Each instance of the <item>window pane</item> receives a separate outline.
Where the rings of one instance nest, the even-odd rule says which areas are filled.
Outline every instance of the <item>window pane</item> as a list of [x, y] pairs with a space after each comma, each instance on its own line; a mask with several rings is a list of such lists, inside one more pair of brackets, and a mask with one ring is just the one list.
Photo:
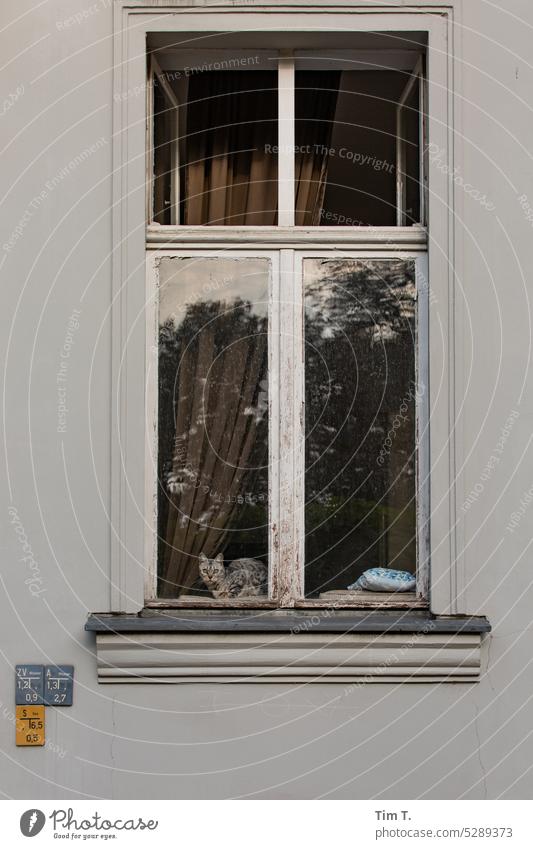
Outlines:
[[415, 407], [417, 392], [415, 373], [416, 330], [414, 261], [400, 260], [306, 259], [304, 265], [305, 329], [306, 475], [305, 484], [306, 596], [317, 597], [328, 591], [346, 590], [367, 568], [386, 567], [415, 572], [416, 557], [415, 462]]
[[[393, 226], [397, 223], [396, 200], [397, 106], [411, 74], [407, 71], [391, 70], [297, 70], [296, 78], [296, 224], [303, 226]], [[418, 109], [410, 102], [405, 114], [410, 176], [417, 184], [418, 178], [415, 149], [418, 133]], [[412, 214], [407, 223], [417, 221], [417, 211], [410, 196]], [[411, 163], [411, 151], [415, 158]]]
[[[155, 83], [154, 96], [154, 171], [155, 175], [154, 220], [160, 224], [177, 223], [171, 221], [170, 141], [176, 134], [179, 139], [179, 223], [187, 225], [273, 225], [277, 223], [278, 136], [277, 72], [272, 70], [218, 70], [198, 71], [187, 69], [165, 70], [165, 77], [174, 94], [179, 107], [170, 108]], [[158, 189], [158, 181], [164, 188]]]
[[[268, 555], [268, 308], [270, 262], [261, 258], [162, 258], [160, 263], [159, 330], [158, 455], [158, 559], [159, 595], [166, 597], [193, 595], [206, 598], [266, 595]], [[199, 576], [202, 554], [209, 562], [211, 585]]]

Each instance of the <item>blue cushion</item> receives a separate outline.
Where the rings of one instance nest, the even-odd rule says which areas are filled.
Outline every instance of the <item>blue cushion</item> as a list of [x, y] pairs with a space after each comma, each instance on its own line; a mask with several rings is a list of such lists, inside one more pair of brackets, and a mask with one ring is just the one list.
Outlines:
[[407, 571], [403, 571], [385, 568], [372, 568], [367, 570], [360, 576], [356, 582], [347, 587], [350, 590], [363, 590], [375, 592], [405, 592], [414, 590], [416, 586], [416, 579], [414, 575]]

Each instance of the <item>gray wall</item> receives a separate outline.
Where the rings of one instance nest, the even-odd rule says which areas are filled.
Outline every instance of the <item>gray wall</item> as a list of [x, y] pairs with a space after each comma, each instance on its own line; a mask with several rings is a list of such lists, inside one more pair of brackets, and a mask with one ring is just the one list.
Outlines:
[[[19, 96], [2, 104], [1, 238], [4, 431], [2, 485], [2, 614], [0, 618], [0, 743], [3, 793], [14, 798], [117, 797], [253, 797], [526, 798], [533, 792], [531, 612], [533, 608], [531, 536], [533, 481], [531, 353], [531, 269], [533, 261], [533, 224], [519, 199], [524, 194], [533, 208], [533, 164], [528, 146], [533, 136], [531, 42], [533, 8], [528, 0], [507, 0], [504, 11], [480, 0], [455, 5], [459, 21], [454, 47], [462, 61], [457, 81], [465, 160], [457, 162], [458, 267], [457, 292], [467, 306], [461, 351], [464, 402], [458, 406], [456, 423], [468, 460], [459, 482], [465, 497], [478, 483], [476, 499], [461, 514], [469, 611], [489, 615], [494, 629], [484, 648], [486, 668], [479, 685], [369, 685], [345, 690], [341, 685], [272, 685], [98, 686], [96, 682], [93, 638], [82, 631], [87, 612], [107, 608], [110, 541], [110, 354], [111, 250], [112, 12], [107, 3], [51, 0], [44, 5], [4, 0], [1, 13], [2, 97]], [[47, 711], [47, 747], [15, 749], [13, 665], [18, 662], [74, 663], [76, 670], [75, 706]], [[511, 411], [518, 411], [494, 470], [484, 474]], [[492, 210], [461, 188], [461, 180], [488, 197]], [[68, 328], [73, 310], [80, 310], [79, 328]], [[512, 512], [524, 510], [512, 531], [507, 528]], [[58, 433], [58, 400], [67, 406]], [[82, 22], [62, 23], [77, 12], [86, 12]]]

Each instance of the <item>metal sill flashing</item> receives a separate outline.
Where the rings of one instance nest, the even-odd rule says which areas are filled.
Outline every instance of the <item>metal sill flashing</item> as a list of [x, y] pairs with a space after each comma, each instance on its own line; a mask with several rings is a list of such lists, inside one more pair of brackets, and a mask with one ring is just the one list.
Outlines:
[[145, 607], [139, 614], [90, 613], [84, 629], [99, 633], [166, 632], [281, 632], [292, 633], [299, 632], [352, 633], [356, 632], [371, 633], [417, 633], [421, 632], [442, 633], [482, 633], [490, 631], [490, 624], [484, 616], [434, 616], [427, 610], [393, 610], [389, 611], [321, 609], [297, 610], [265, 610], [180, 609], [157, 610]]
[[99, 683], [347, 683], [401, 683], [476, 682], [480, 676], [482, 634], [491, 629], [485, 617], [434, 617], [426, 611], [391, 612], [317, 611], [149, 611], [136, 615], [91, 614], [85, 627], [95, 633]]

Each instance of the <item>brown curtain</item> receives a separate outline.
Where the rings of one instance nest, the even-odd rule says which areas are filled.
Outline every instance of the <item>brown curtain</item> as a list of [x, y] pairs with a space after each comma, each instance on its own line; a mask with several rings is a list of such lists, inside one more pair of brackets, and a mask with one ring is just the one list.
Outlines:
[[187, 121], [185, 196], [183, 207], [183, 223], [190, 225], [274, 225], [277, 220], [277, 155], [271, 151], [277, 144], [277, 73], [268, 71], [218, 71], [193, 75], [189, 81]]
[[242, 333], [239, 326], [247, 315], [241, 311], [226, 311], [226, 304], [213, 304], [217, 312], [190, 343], [184, 345], [176, 381], [176, 432], [172, 477], [175, 484], [168, 508], [162, 565], [161, 576], [161, 595], [175, 596], [192, 586], [198, 575], [198, 556], [202, 551], [208, 556], [215, 556], [223, 546], [245, 482], [251, 473], [250, 464], [257, 454], [258, 428], [262, 426], [266, 444], [267, 422], [256, 414], [259, 385], [267, 376], [267, 337], [255, 320], [255, 332]]
[[[191, 225], [274, 225], [277, 220], [277, 154], [270, 152], [278, 143], [277, 116], [277, 74], [267, 71], [236, 71], [232, 72], [207, 72], [192, 76], [189, 83], [185, 179], [185, 198], [183, 202], [183, 223]], [[341, 72], [302, 71], [296, 75], [296, 225], [318, 225], [325, 192], [328, 160], [327, 150], [331, 142]]]
[[340, 72], [299, 71], [296, 75], [296, 158], [295, 166], [296, 186], [296, 199], [295, 222], [297, 226], [316, 226], [320, 224], [320, 214], [323, 204], [326, 185], [328, 161], [328, 150], [331, 144], [340, 79]]

